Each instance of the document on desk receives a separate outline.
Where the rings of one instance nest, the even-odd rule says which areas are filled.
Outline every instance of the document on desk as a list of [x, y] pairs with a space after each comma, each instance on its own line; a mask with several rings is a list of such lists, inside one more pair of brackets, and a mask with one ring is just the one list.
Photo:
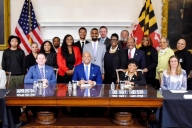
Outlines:
[[185, 99], [192, 99], [192, 94], [184, 94], [183, 97]]
[[183, 90], [169, 90], [173, 93], [185, 93], [189, 91]]

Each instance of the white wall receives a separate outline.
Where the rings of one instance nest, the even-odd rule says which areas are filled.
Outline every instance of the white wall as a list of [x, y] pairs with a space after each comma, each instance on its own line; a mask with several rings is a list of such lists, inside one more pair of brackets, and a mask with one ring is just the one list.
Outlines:
[[[73, 35], [76, 40], [78, 39], [78, 27], [84, 26], [88, 28], [88, 32], [95, 24], [98, 29], [100, 25], [104, 25], [109, 26], [109, 30], [108, 36], [114, 32], [119, 33], [123, 29], [127, 29], [130, 33], [133, 26], [136, 22], [145, 1], [146, 0], [112, 0], [114, 1], [108, 0], [31, 0], [34, 8], [37, 19], [41, 26], [42, 35], [44, 39], [52, 39], [53, 36], [58, 36], [63, 40], [64, 35], [69, 33]], [[11, 11], [10, 9], [11, 23], [11, 34], [14, 34], [14, 30], [16, 26], [18, 19], [20, 15], [24, 0], [10, 0], [10, 4]], [[162, 0], [152, 0], [152, 2], [157, 20], [159, 31], [161, 30], [161, 26]], [[122, 24], [118, 27], [114, 26], [117, 24]], [[93, 25], [89, 27], [89, 23], [93, 23]], [[0, 51], [0, 59], [2, 55], [2, 51]], [[53, 28], [54, 24], [58, 27]], [[68, 23], [72, 23], [72, 25], [67, 25]], [[57, 26], [59, 23], [63, 25], [58, 26]], [[86, 37], [89, 38], [89, 33]], [[77, 26], [71, 26], [75, 24]], [[114, 25], [108, 25], [112, 23]], [[1, 63], [1, 58], [0, 61]]]

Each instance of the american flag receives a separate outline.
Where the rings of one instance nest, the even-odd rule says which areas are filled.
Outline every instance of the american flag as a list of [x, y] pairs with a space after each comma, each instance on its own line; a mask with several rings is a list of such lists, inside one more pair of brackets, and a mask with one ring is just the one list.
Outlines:
[[15, 29], [15, 31], [16, 35], [20, 37], [21, 41], [20, 48], [24, 51], [26, 55], [30, 53], [31, 49], [30, 48], [31, 43], [34, 42], [38, 43], [39, 49], [43, 41], [43, 40], [39, 27], [35, 14], [33, 6], [31, 0], [25, 0], [21, 13], [19, 18], [18, 23]]

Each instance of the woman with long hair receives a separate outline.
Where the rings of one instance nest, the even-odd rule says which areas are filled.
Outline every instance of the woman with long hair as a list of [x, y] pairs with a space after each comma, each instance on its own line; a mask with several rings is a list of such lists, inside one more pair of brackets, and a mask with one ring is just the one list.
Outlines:
[[187, 78], [186, 71], [182, 69], [180, 63], [179, 64], [179, 59], [174, 55], [170, 57], [168, 61], [168, 66], [166, 70], [164, 71], [163, 72], [161, 84], [161, 88], [164, 90], [186, 90], [187, 88]]
[[142, 47], [139, 49], [142, 50], [145, 52], [146, 66], [147, 67], [143, 69], [144, 74], [145, 72], [145, 76], [147, 83], [148, 84], [152, 84], [150, 85], [155, 86], [155, 79], [156, 69], [158, 58], [157, 50], [153, 47], [153, 44], [151, 39], [149, 35], [144, 35], [143, 39], [142, 40]]
[[79, 64], [83, 62], [82, 61], [81, 53], [78, 47], [77, 46], [73, 46], [74, 44], [74, 40], [72, 36], [68, 34], [64, 37], [62, 45], [58, 50], [57, 56], [58, 70], [58, 80], [57, 78], [58, 83], [67, 83], [72, 80], [73, 70], [74, 72], [74, 67]]
[[51, 42], [47, 40], [48, 41], [43, 41], [45, 42], [41, 45], [40, 52], [40, 53], [44, 53], [47, 59], [46, 63], [45, 64], [50, 66], [54, 68], [55, 68], [59, 67], [57, 65], [57, 59], [55, 50]]

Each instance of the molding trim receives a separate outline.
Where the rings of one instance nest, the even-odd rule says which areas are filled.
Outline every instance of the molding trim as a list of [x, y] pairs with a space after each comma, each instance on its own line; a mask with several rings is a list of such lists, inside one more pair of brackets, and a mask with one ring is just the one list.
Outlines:
[[163, 4], [162, 9], [162, 21], [161, 25], [162, 25], [161, 33], [163, 37], [167, 37], [168, 29], [168, 0], [162, 0]]
[[132, 22], [39, 22], [40, 26], [43, 27], [83, 27], [81, 26], [88, 27], [94, 27], [92, 26], [97, 27], [103, 26], [112, 27], [124, 27], [129, 28], [130, 26], [131, 28]]

